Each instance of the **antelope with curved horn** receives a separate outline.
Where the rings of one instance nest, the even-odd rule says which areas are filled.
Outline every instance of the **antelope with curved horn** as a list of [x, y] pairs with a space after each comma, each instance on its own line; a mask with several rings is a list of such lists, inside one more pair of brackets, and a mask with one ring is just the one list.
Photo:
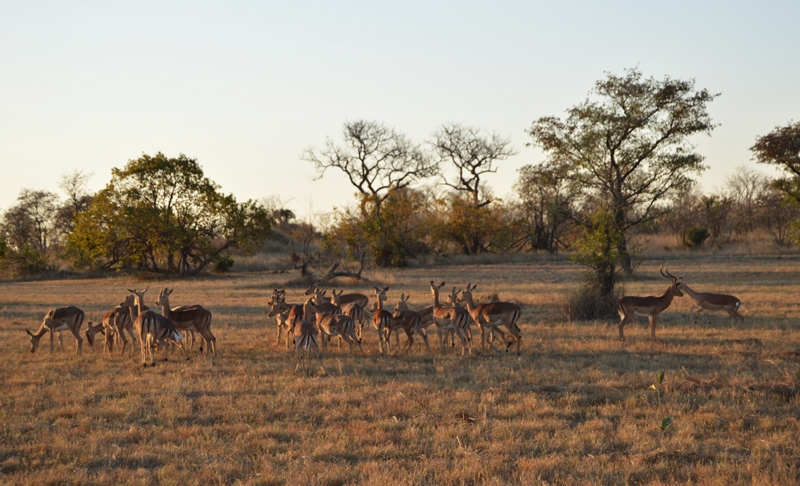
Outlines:
[[50, 332], [50, 351], [53, 352], [54, 346], [53, 340], [55, 332], [59, 332], [59, 340], [61, 349], [63, 350], [63, 340], [61, 335], [61, 331], [70, 330], [77, 340], [77, 354], [81, 355], [82, 341], [79, 332], [85, 316], [84, 312], [79, 308], [72, 306], [55, 308], [48, 312], [45, 316], [42, 323], [37, 331], [33, 333], [26, 329], [26, 332], [30, 338], [31, 346], [30, 352], [34, 353], [38, 346], [41, 337], [46, 333]]
[[619, 326], [619, 334], [621, 342], [625, 340], [623, 331], [624, 325], [636, 315], [649, 317], [651, 329], [651, 338], [655, 342], [655, 329], [657, 316], [668, 308], [675, 296], [682, 297], [683, 295], [679, 287], [681, 283], [677, 278], [667, 271], [662, 264], [660, 271], [662, 276], [672, 280], [672, 283], [660, 297], [649, 296], [647, 297], [627, 296], [619, 299], [617, 306], [617, 310], [621, 318]]
[[[695, 302], [696, 306], [693, 306], [689, 313], [694, 312], [693, 316], [693, 322], [695, 322], [699, 315], [703, 310], [716, 311], [722, 310], [727, 312], [733, 319], [740, 319], [744, 321], [744, 316], [738, 313], [741, 303], [740, 299], [732, 295], [694, 292], [687, 284], [682, 281], [679, 284], [679, 288], [687, 293]], [[704, 322], [709, 323], [709, 321], [701, 318]]]

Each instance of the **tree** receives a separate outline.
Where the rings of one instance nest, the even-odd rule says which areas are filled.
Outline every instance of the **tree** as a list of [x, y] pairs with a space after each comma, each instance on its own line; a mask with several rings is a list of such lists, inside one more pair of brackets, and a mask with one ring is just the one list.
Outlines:
[[495, 162], [504, 160], [517, 153], [510, 145], [510, 139], [502, 137], [498, 133], [485, 134], [481, 129], [451, 122], [444, 124], [434, 132], [429, 143], [433, 148], [439, 166], [450, 165], [457, 170], [457, 175], [454, 180], [449, 179], [446, 173], [440, 174], [445, 184], [457, 191], [467, 193], [475, 206], [480, 204], [479, 191], [481, 187], [481, 178], [484, 174], [496, 172]]
[[[693, 152], [687, 138], [698, 133], [710, 134], [714, 127], [705, 107], [716, 97], [705, 90], [695, 91], [693, 80], [643, 78], [638, 69], [629, 69], [624, 77], [607, 74], [606, 79], [599, 80], [590, 94], [596, 97], [567, 110], [568, 118], [544, 117], [534, 122], [528, 132], [533, 139], [532, 145], [540, 147], [547, 153], [547, 167], [553, 170], [562, 170], [591, 203], [605, 213], [604, 220], [611, 224], [619, 255], [626, 270], [633, 270], [625, 232], [638, 225], [654, 220], [667, 209], [661, 202], [676, 190], [685, 189], [690, 182], [690, 175], [699, 173], [704, 169], [701, 156]], [[602, 282], [610, 281], [608, 275], [602, 275]], [[601, 266], [606, 273], [612, 266]]]
[[550, 253], [557, 253], [559, 246], [564, 247], [563, 235], [575, 218], [573, 205], [578, 196], [577, 191], [567, 178], [563, 171], [549, 169], [543, 166], [528, 164], [519, 169], [519, 178], [514, 185], [514, 189], [519, 197], [525, 229], [523, 244], [529, 244], [532, 250], [544, 250]]
[[758, 205], [764, 194], [770, 190], [771, 181], [769, 177], [745, 166], [739, 166], [734, 173], [726, 179], [726, 188], [733, 205], [731, 209], [733, 228], [738, 235], [745, 235], [750, 233], [760, 226], [758, 215]]
[[[328, 169], [337, 169], [345, 173], [351, 183], [359, 192], [362, 218], [373, 221], [374, 229], [367, 233], [377, 239], [372, 246], [375, 250], [372, 255], [378, 265], [390, 265], [393, 259], [388, 255], [396, 255], [403, 249], [392, 245], [390, 234], [393, 230], [384, 217], [383, 211], [385, 203], [395, 191], [402, 190], [414, 182], [437, 174], [437, 164], [431, 161], [420, 148], [404, 135], [381, 123], [373, 121], [358, 120], [344, 123], [342, 137], [344, 144], [340, 145], [329, 138], [322, 150], [308, 148], [301, 154], [302, 159], [313, 163], [318, 171], [317, 178], [322, 178]], [[403, 257], [395, 260], [404, 261]]]
[[54, 229], [54, 219], [58, 203], [58, 196], [48, 191], [39, 190], [23, 189], [17, 199], [19, 204], [9, 209], [4, 213], [1, 228], [6, 237], [7, 242], [17, 251], [27, 245], [42, 255], [47, 255], [56, 235]]
[[69, 252], [75, 266], [111, 269], [133, 267], [159, 272], [187, 274], [200, 272], [226, 252], [235, 249], [245, 253], [250, 252], [269, 237], [272, 221], [264, 207], [253, 201], [238, 204], [233, 196], [220, 193], [216, 184], [204, 177], [202, 169], [196, 160], [181, 154], [175, 159], [158, 153], [154, 156], [145, 155], [128, 163], [123, 169], [113, 168], [111, 182], [95, 196], [89, 209], [77, 214], [74, 231], [69, 236]]
[[753, 152], [755, 160], [759, 163], [774, 165], [783, 170], [787, 174], [785, 178], [777, 180], [775, 186], [781, 190], [796, 203], [800, 203], [800, 122], [790, 122], [787, 126], [777, 127], [769, 134], [757, 138], [755, 144], [749, 149]]
[[77, 170], [72, 173], [62, 175], [61, 182], [59, 186], [66, 195], [66, 201], [57, 208], [57, 212], [55, 218], [55, 229], [64, 237], [73, 231], [75, 215], [80, 212], [87, 210], [90, 206], [92, 201], [92, 196], [88, 191], [86, 187], [88, 181], [93, 174], [86, 174]]

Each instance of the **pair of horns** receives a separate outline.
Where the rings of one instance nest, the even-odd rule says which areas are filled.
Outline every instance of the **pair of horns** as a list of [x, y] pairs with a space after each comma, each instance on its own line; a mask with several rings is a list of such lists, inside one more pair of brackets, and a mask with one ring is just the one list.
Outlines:
[[677, 281], [677, 277], [668, 272], [668, 268], [667, 270], [664, 265], [662, 265], [660, 271], [661, 275], [672, 280], [673, 284], [678, 282]]

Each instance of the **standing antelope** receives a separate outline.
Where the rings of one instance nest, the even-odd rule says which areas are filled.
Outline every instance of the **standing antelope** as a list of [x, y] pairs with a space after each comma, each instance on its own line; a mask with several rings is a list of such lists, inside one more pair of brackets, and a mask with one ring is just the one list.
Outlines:
[[471, 355], [471, 339], [468, 337], [472, 334], [469, 329], [470, 322], [470, 318], [467, 310], [458, 306], [441, 306], [439, 303], [439, 291], [446, 284], [443, 282], [438, 286], [431, 281], [430, 286], [433, 297], [433, 317], [434, 323], [438, 326], [438, 330], [440, 341], [440, 353], [443, 353], [443, 347], [442, 330], [453, 329], [461, 340], [462, 344], [462, 357], [468, 346]]
[[308, 363], [309, 369], [307, 375], [310, 370], [310, 354], [313, 350], [319, 359], [323, 375], [325, 374], [322, 355], [320, 353], [317, 339], [318, 331], [316, 327], [308, 321], [301, 319], [295, 323], [293, 330], [295, 345], [295, 349], [298, 356], [298, 363], [295, 369], [295, 374], [300, 367], [304, 357], [308, 359]]
[[[362, 308], [366, 308], [369, 302], [369, 299], [366, 295], [358, 293], [352, 293], [340, 295], [340, 300], [341, 304], [346, 304], [352, 302], [357, 302]], [[308, 296], [313, 294], [317, 290], [319, 289], [319, 282], [315, 282], [306, 290], [304, 295]], [[329, 302], [333, 299], [325, 297], [325, 301]]]
[[[481, 331], [481, 352], [485, 350], [485, 343], [493, 331], [498, 332], [505, 343], [505, 334], [497, 326], [504, 325], [516, 341], [517, 345], [517, 355], [520, 355], [521, 333], [517, 323], [521, 315], [521, 308], [515, 304], [507, 302], [493, 302], [475, 306], [473, 299], [472, 292], [477, 286], [472, 286], [468, 283], [466, 289], [462, 291], [458, 300], [466, 303], [467, 309], [473, 320], [479, 327]], [[506, 344], [506, 352], [510, 347], [513, 341], [509, 340]], [[493, 343], [489, 341], [490, 348], [494, 349]]]
[[[212, 313], [199, 305], [182, 306], [171, 309], [169, 305], [169, 298], [174, 289], [165, 288], [161, 292], [159, 297], [155, 304], [162, 307], [162, 314], [173, 323], [176, 330], [180, 332], [186, 331], [191, 332], [198, 331], [206, 344], [207, 351], [216, 356], [216, 338], [210, 331]], [[203, 345], [201, 341], [200, 350], [203, 353]]]
[[[391, 327], [392, 321], [392, 314], [386, 310], [383, 309], [383, 303], [386, 299], [386, 293], [390, 287], [386, 286], [383, 290], [373, 287], [376, 294], [376, 301], [374, 309], [373, 321], [373, 325], [378, 332], [379, 338], [379, 350], [382, 356], [383, 352], [383, 345], [385, 334]], [[387, 344], [387, 354], [388, 352], [388, 342]]]
[[362, 335], [364, 322], [366, 317], [366, 313], [363, 306], [361, 306], [358, 302], [342, 303], [341, 298], [343, 291], [341, 291], [337, 294], [334, 288], [332, 292], [333, 303], [341, 309], [341, 313], [350, 317], [356, 323], [357, 321], [357, 334], [360, 340]]
[[[136, 341], [133, 330], [133, 322], [136, 318], [132, 316], [131, 310], [135, 307], [135, 298], [133, 294], [129, 293], [125, 300], [104, 314], [102, 323], [94, 326], [89, 321], [89, 327], [86, 332], [87, 340], [92, 347], [96, 333], [103, 333], [105, 337], [104, 340], [104, 352], [112, 353], [114, 343], [118, 335], [122, 342], [121, 352], [123, 354], [128, 342], [125, 336], [125, 330], [130, 335], [132, 342], [132, 353], [135, 353], [135, 345]], [[149, 310], [150, 307], [144, 306], [144, 310]]]
[[672, 280], [672, 284], [668, 287], [662, 296], [658, 297], [651, 296], [645, 297], [627, 296], [618, 300], [617, 309], [621, 319], [619, 326], [619, 333], [621, 342], [625, 340], [623, 330], [626, 323], [636, 315], [645, 316], [649, 317], [651, 329], [651, 338], [655, 342], [655, 328], [657, 316], [666, 309], [668, 308], [675, 296], [682, 297], [683, 295], [679, 287], [681, 283], [678, 279], [665, 270], [662, 264], [660, 271], [662, 276]]
[[[167, 318], [151, 310], [145, 310], [143, 302], [144, 296], [147, 290], [140, 292], [129, 290], [135, 296], [136, 312], [137, 315], [134, 321], [134, 327], [141, 340], [142, 348], [142, 364], [146, 367], [147, 354], [149, 352], [151, 359], [151, 365], [155, 367], [155, 344], [157, 343], [165, 349], [165, 354], [164, 361], [168, 361], [169, 345], [169, 341], [175, 342], [183, 353], [187, 360], [189, 359], [182, 342], [183, 337], [175, 328], [171, 321]], [[130, 309], [133, 317], [133, 308]]]
[[352, 318], [346, 315], [338, 313], [330, 314], [326, 312], [317, 312], [322, 310], [318, 305], [314, 312], [316, 315], [316, 325], [321, 333], [322, 351], [323, 357], [327, 357], [327, 346], [328, 338], [334, 336], [338, 336], [346, 341], [349, 345], [351, 357], [353, 354], [353, 344], [356, 343], [364, 356], [366, 356], [361, 345], [361, 337], [356, 332], [356, 327]]
[[[682, 281], [679, 284], [679, 288], [684, 291], [695, 301], [696, 305], [691, 308], [690, 313], [697, 309], [694, 314], [694, 323], [703, 310], [715, 311], [722, 310], [726, 311], [732, 318], [744, 320], [744, 316], [738, 313], [741, 303], [740, 299], [732, 295], [708, 293], [701, 293], [693, 291], [687, 284]], [[710, 322], [701, 318], [704, 322], [708, 323]]]
[[45, 315], [42, 323], [37, 331], [33, 333], [26, 329], [26, 333], [29, 335], [31, 344], [30, 352], [34, 353], [38, 346], [41, 337], [48, 332], [50, 333], [50, 351], [53, 352], [54, 346], [54, 332], [59, 332], [59, 340], [61, 349], [63, 350], [63, 340], [61, 335], [61, 331], [70, 330], [77, 340], [77, 354], [81, 356], [82, 348], [82, 339], [79, 332], [85, 316], [84, 312], [79, 308], [72, 306], [61, 307], [51, 310]]

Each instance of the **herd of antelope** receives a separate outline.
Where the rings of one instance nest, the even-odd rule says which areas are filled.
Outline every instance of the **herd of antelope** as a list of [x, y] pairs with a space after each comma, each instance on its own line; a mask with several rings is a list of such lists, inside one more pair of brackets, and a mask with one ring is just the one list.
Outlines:
[[[162, 315], [150, 310], [144, 303], [144, 296], [149, 287], [143, 291], [129, 290], [130, 294], [118, 305], [105, 313], [101, 324], [95, 326], [90, 320], [85, 334], [89, 345], [93, 346], [96, 335], [100, 333], [104, 335], [104, 350], [110, 354], [117, 339], [122, 341], [121, 349], [123, 353], [128, 343], [125, 333], [129, 333], [134, 348], [137, 335], [139, 339], [143, 366], [147, 366], [147, 355], [154, 367], [156, 347], [164, 348], [164, 360], [168, 359], [170, 344], [176, 344], [180, 349], [188, 361], [189, 357], [183, 345], [181, 332], [191, 333], [193, 345], [195, 331], [201, 335], [200, 352], [205, 344], [207, 352], [216, 355], [216, 339], [210, 330], [212, 314], [200, 305], [183, 306], [171, 308], [169, 304], [169, 298], [173, 291], [166, 288], [162, 290], [155, 305], [162, 307]], [[50, 332], [50, 348], [52, 353], [54, 333], [59, 331], [59, 342], [63, 350], [61, 331], [69, 330], [77, 340], [77, 354], [80, 355], [83, 340], [80, 335], [80, 328], [85, 318], [85, 313], [77, 307], [69, 306], [54, 309], [47, 313], [39, 329], [34, 334], [26, 329], [31, 341], [31, 353], [36, 351], [41, 337]]]
[[[356, 345], [365, 356], [361, 343], [364, 322], [370, 320], [378, 335], [379, 352], [389, 354], [391, 333], [395, 334], [396, 346], [400, 348], [399, 333], [404, 332], [407, 338], [405, 352], [410, 351], [416, 335], [421, 338], [429, 352], [428, 329], [434, 324], [439, 337], [440, 353], [444, 353], [444, 345], [448, 337], [454, 347], [456, 335], [461, 343], [461, 355], [472, 352], [472, 324], [478, 325], [481, 335], [481, 350], [485, 351], [486, 343], [493, 351], [495, 334], [502, 340], [507, 351], [515, 343], [518, 356], [521, 349], [520, 306], [509, 302], [493, 302], [477, 305], [472, 298], [476, 285], [467, 284], [461, 291], [454, 287], [442, 305], [439, 299], [445, 281], [438, 285], [430, 281], [432, 304], [418, 311], [411, 310], [407, 304], [409, 298], [403, 293], [392, 311], [385, 309], [389, 287], [381, 289], [373, 287], [376, 301], [368, 311], [369, 298], [363, 294], [331, 291], [331, 297], [315, 282], [304, 294], [310, 297], [302, 304], [285, 303], [285, 290], [274, 290], [267, 304], [270, 317], [275, 317], [277, 324], [276, 345], [280, 342], [281, 333], [285, 332], [285, 345], [289, 349], [289, 338], [292, 334], [298, 361], [295, 372], [312, 352], [317, 356], [324, 374], [323, 357], [327, 355], [327, 343], [332, 336], [348, 342], [351, 356]], [[181, 332], [191, 335], [193, 346], [195, 331], [201, 335], [200, 349], [216, 355], [216, 339], [211, 332], [211, 312], [198, 305], [170, 308], [168, 299], [173, 290], [164, 288], [155, 304], [162, 307], [162, 315], [150, 310], [144, 303], [144, 291], [129, 290], [129, 295], [121, 303], [104, 314], [101, 326], [89, 323], [85, 335], [91, 346], [97, 333], [105, 335], [104, 350], [110, 354], [117, 339], [122, 340], [121, 352], [127, 347], [126, 331], [134, 342], [139, 339], [143, 366], [147, 366], [147, 356], [153, 366], [157, 348], [163, 348], [166, 361], [171, 345], [176, 345], [188, 359]], [[620, 316], [619, 337], [624, 342], [624, 326], [636, 315], [649, 317], [651, 337], [654, 341], [657, 316], [668, 308], [675, 296], [680, 297], [686, 292], [696, 303], [690, 311], [696, 321], [702, 311], [724, 310], [733, 318], [745, 320], [738, 311], [742, 301], [731, 295], [696, 292], [662, 266], [659, 273], [672, 282], [662, 296], [643, 297], [627, 296], [618, 300], [617, 309]], [[41, 337], [49, 332], [52, 353], [54, 332], [58, 332], [62, 349], [61, 331], [70, 330], [77, 340], [77, 354], [81, 354], [82, 339], [79, 332], [85, 316], [83, 310], [70, 306], [57, 308], [47, 313], [38, 331], [33, 333], [26, 329], [31, 341], [31, 353], [35, 352]]]

